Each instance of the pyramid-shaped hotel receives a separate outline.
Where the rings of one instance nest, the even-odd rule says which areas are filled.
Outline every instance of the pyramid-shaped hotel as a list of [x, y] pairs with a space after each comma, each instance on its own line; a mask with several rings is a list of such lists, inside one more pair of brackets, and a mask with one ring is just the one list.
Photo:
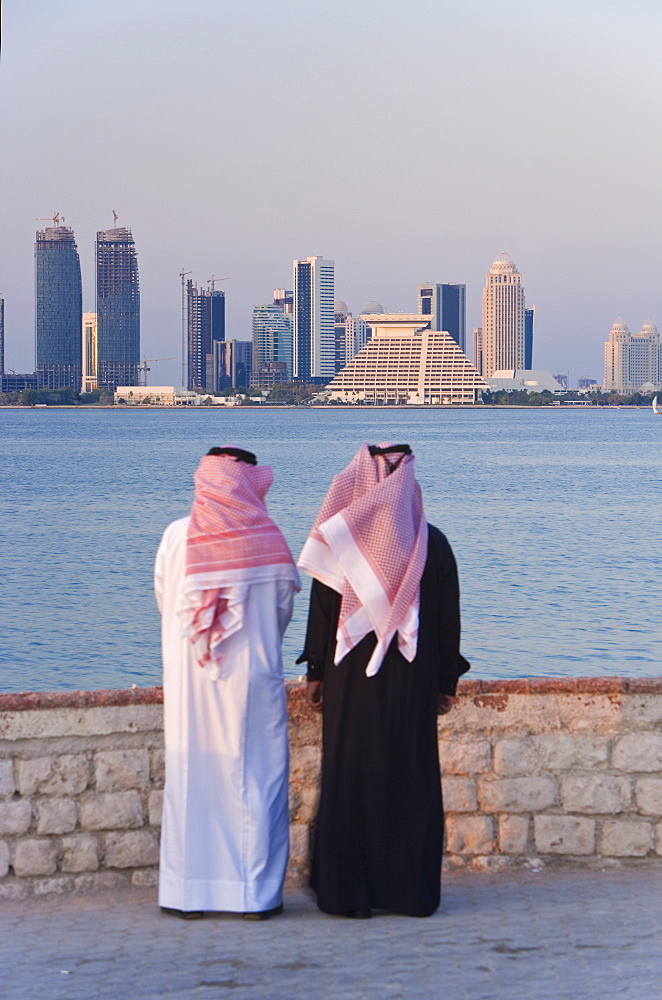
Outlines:
[[480, 394], [489, 387], [448, 332], [431, 330], [431, 320], [419, 314], [389, 314], [381, 313], [360, 316], [372, 328], [372, 338], [367, 344], [325, 388], [331, 401], [360, 404], [395, 405], [403, 404], [424, 405], [453, 404], [472, 404], [480, 401]]

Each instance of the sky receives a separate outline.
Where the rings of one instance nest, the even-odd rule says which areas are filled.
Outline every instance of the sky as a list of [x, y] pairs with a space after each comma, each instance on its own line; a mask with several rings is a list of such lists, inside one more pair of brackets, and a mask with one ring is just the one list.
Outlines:
[[387, 311], [416, 312], [416, 285], [430, 281], [467, 283], [467, 342], [479, 321], [485, 275], [498, 252], [508, 251], [522, 275], [527, 307], [536, 306], [533, 366], [603, 380], [603, 341], [619, 315], [635, 333], [649, 316], [662, 328], [661, 132], [660, 127], [662, 8], [657, 0], [500, 0], [407, 0], [186, 0], [112, 0], [4, 0], [0, 70], [0, 291], [5, 300], [5, 368], [34, 370], [34, 236], [57, 211], [75, 231], [82, 265], [84, 310], [94, 310], [94, 242], [96, 231], [118, 224], [132, 228], [138, 252], [141, 290], [141, 351], [149, 358], [175, 358], [151, 365], [150, 384], [181, 383], [181, 270], [205, 287], [209, 277], [226, 278], [227, 337], [250, 340], [252, 306], [270, 302], [274, 287], [292, 287], [292, 260], [318, 254], [336, 261], [336, 294], [356, 316], [368, 299], [380, 301]]

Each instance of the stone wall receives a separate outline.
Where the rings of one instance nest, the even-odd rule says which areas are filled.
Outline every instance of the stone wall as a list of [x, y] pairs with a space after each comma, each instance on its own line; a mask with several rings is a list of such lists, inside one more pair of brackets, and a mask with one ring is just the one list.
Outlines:
[[[448, 845], [444, 866], [490, 868], [520, 863], [535, 867], [564, 859], [601, 864], [662, 857], [662, 680], [603, 678], [460, 682], [460, 705], [438, 722]], [[161, 692], [159, 688], [112, 692], [0, 695], [0, 899], [157, 882], [158, 842], [164, 773]], [[299, 881], [306, 875], [311, 824], [315, 813], [320, 756], [320, 720], [305, 704], [302, 685], [291, 684], [288, 691], [292, 756], [290, 880]]]

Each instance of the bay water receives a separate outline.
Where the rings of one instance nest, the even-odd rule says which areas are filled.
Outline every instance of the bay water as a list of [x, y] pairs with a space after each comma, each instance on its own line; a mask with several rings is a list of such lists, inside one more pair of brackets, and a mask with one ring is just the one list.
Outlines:
[[[165, 525], [189, 511], [193, 493], [192, 477], [200, 457], [214, 444], [236, 444], [256, 452], [259, 462], [273, 465], [276, 480], [268, 496], [268, 507], [297, 557], [333, 475], [345, 466], [362, 442], [398, 441], [413, 446], [428, 519], [448, 535], [459, 565], [463, 616], [463, 650], [476, 677], [657, 675], [661, 672], [662, 480], [662, 421], [647, 409], [605, 408], [336, 409], [214, 408], [193, 409], [0, 409], [0, 552], [0, 691], [120, 688], [160, 683], [160, 623], [152, 592], [153, 558]], [[305, 629], [309, 581], [305, 577], [283, 648], [286, 675], [294, 678]]]

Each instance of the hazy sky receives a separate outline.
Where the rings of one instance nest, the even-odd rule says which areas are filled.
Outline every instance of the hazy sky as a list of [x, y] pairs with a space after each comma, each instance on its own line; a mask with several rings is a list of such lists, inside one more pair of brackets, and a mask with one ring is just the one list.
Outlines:
[[180, 383], [181, 319], [179, 273], [184, 266], [203, 287], [212, 274], [226, 278], [228, 337], [250, 340], [252, 305], [271, 301], [273, 287], [291, 286], [292, 259], [318, 253], [336, 260], [336, 293], [356, 315], [366, 300], [377, 299], [390, 311], [416, 311], [416, 286], [425, 280], [466, 282], [468, 333], [479, 323], [484, 275], [500, 250], [509, 251], [523, 276], [527, 305], [537, 306], [533, 365], [603, 379], [603, 340], [619, 314], [635, 332], [650, 315], [662, 330], [660, 127], [662, 7], [658, 0], [500, 0], [408, 0], [185, 0], [112, 0], [4, 0], [0, 75], [1, 199], [0, 292], [5, 298], [6, 366], [25, 372], [34, 368], [33, 243], [38, 218], [60, 212], [75, 231], [83, 268], [84, 309], [94, 309], [93, 247], [96, 230], [112, 227], [112, 208], [137, 240], [141, 285], [142, 349], [150, 358], [176, 356], [151, 368], [151, 383]]

